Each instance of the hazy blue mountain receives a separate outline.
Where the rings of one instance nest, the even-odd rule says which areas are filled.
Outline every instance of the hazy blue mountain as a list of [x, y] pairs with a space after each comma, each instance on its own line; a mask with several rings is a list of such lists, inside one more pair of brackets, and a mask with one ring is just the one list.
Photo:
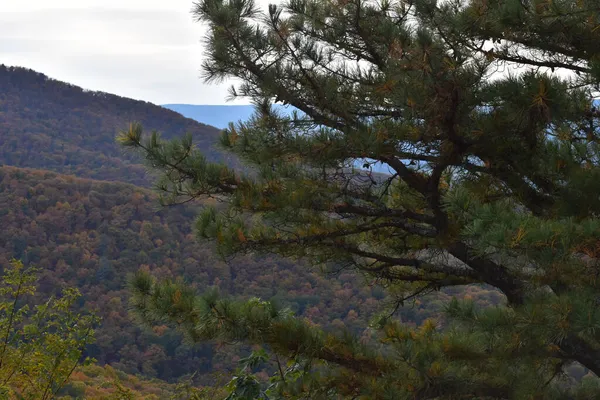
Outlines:
[[167, 104], [162, 106], [179, 113], [186, 117], [221, 129], [226, 128], [229, 122], [236, 122], [239, 120], [244, 120], [250, 117], [254, 111], [254, 107], [250, 105], [201, 105], [179, 104]]
[[[192, 119], [207, 125], [222, 129], [226, 128], [230, 122], [235, 122], [248, 119], [254, 113], [254, 106], [250, 105], [202, 105], [180, 104], [165, 104], [163, 107], [179, 113], [185, 117]], [[374, 172], [378, 173], [389, 174], [390, 170], [388, 166], [384, 164], [379, 163], [371, 165], [370, 169]], [[294, 108], [290, 106], [274, 105], [279, 111], [291, 114]], [[354, 162], [355, 168], [362, 169], [367, 160], [359, 159]]]
[[[226, 128], [230, 122], [236, 122], [247, 119], [254, 113], [254, 106], [250, 105], [202, 105], [180, 104], [165, 104], [163, 107], [179, 113], [184, 116], [195, 120], [204, 124], [213, 126], [222, 129]], [[277, 109], [284, 112], [290, 113], [293, 108], [288, 106], [276, 105]]]

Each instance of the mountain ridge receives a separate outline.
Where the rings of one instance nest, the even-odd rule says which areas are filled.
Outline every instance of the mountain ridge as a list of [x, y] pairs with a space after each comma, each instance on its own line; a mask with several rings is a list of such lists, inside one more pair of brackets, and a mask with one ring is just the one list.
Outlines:
[[147, 131], [157, 130], [166, 139], [178, 137], [190, 132], [194, 138], [194, 142], [210, 161], [227, 163], [233, 166], [238, 164], [236, 159], [215, 147], [220, 133], [218, 129], [183, 116], [178, 113], [148, 102], [133, 100], [103, 92], [90, 91], [71, 84], [52, 79], [41, 73], [28, 69], [1, 65], [0, 70], [0, 164], [22, 167], [47, 169], [61, 173], [102, 180], [130, 182], [138, 185], [149, 186], [151, 181], [146, 175], [146, 169], [137, 156], [124, 152], [114, 140], [119, 130], [126, 129], [129, 123], [136, 121], [141, 123]]

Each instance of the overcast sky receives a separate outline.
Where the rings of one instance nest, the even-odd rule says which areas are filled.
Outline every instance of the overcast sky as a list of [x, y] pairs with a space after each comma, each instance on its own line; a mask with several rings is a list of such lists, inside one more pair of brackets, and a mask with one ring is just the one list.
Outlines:
[[[30, 68], [56, 79], [69, 82], [88, 89], [103, 91], [159, 104], [174, 103], [207, 104], [232, 104], [225, 102], [227, 85], [204, 85], [199, 77], [202, 58], [202, 26], [192, 20], [191, 12], [194, 0], [0, 0], [0, 64]], [[266, 5], [277, 0], [256, 0], [260, 4]]]

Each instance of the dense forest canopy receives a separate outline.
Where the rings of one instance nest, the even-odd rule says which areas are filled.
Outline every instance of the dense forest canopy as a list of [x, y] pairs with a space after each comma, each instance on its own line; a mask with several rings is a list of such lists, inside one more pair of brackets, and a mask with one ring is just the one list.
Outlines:
[[[211, 244], [197, 242], [190, 225], [199, 208], [187, 207], [159, 209], [154, 193], [131, 185], [82, 179], [41, 170], [0, 167], [0, 216], [3, 226], [0, 236], [0, 265], [8, 265], [11, 258], [16, 257], [41, 269], [38, 291], [41, 296], [55, 295], [60, 288], [77, 287], [83, 294], [78, 304], [81, 309], [96, 310], [102, 321], [96, 332], [96, 342], [88, 348], [88, 354], [103, 364], [107, 363], [124, 372], [169, 380], [198, 371], [200, 382], [211, 382], [213, 372], [233, 367], [236, 356], [230, 349], [215, 350], [210, 344], [191, 346], [182, 342], [180, 335], [164, 326], [152, 332], [135, 326], [128, 314], [126, 280], [128, 275], [142, 269], [162, 278], [180, 277], [200, 290], [215, 286], [223, 292], [249, 298], [254, 296], [276, 300], [316, 324], [333, 329], [348, 329], [361, 334], [370, 317], [387, 297], [381, 287], [362, 287], [362, 278], [346, 272], [333, 281], [302, 264], [276, 257], [255, 257], [251, 255], [224, 262]], [[415, 304], [408, 304], [402, 315], [403, 320], [421, 323], [424, 319], [438, 314], [452, 293], [473, 297], [482, 305], [498, 302], [500, 298], [496, 292], [482, 288], [474, 288], [470, 291], [441, 293]]]
[[[445, 305], [449, 320], [442, 326], [430, 319], [415, 331], [391, 317], [379, 319], [377, 341], [324, 331], [305, 322], [269, 301], [230, 299], [141, 273], [135, 277], [133, 304], [140, 319], [149, 325], [175, 321], [193, 341], [217, 340], [261, 344], [302, 371], [289, 380], [285, 371], [274, 375], [278, 390], [265, 392], [246, 374], [239, 391], [252, 390], [263, 398], [434, 399], [594, 398], [600, 396], [600, 328], [598, 269], [600, 234], [600, 114], [593, 103], [600, 85], [600, 9], [597, 1], [545, 0], [462, 1], [288, 0], [263, 12], [250, 0], [199, 0], [193, 15], [208, 28], [203, 69], [207, 81], [238, 79], [231, 96], [250, 98], [258, 106], [255, 117], [231, 126], [223, 134], [222, 145], [260, 171], [258, 176], [206, 161], [188, 137], [163, 142], [136, 123], [120, 135], [119, 142], [140, 152], [158, 173], [164, 202], [175, 204], [214, 196], [226, 202], [227, 208], [205, 207], [195, 225], [198, 236], [213, 239], [221, 253], [236, 254], [252, 251], [304, 257], [316, 264], [359, 271], [398, 295], [398, 305], [411, 298], [443, 288], [488, 284], [503, 293], [502, 306], [479, 309], [470, 302], [452, 301]], [[357, 158], [389, 165], [393, 174], [383, 181], [351, 168]], [[275, 101], [301, 109], [304, 115], [283, 116], [270, 107]], [[587, 380], [573, 380], [566, 372], [574, 365], [590, 372]]]

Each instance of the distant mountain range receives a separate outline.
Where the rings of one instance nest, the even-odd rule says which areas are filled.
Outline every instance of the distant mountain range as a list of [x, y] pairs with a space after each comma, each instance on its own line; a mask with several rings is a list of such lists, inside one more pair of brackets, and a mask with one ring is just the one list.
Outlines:
[[[181, 104], [165, 104], [163, 107], [179, 113], [184, 116], [195, 120], [205, 124], [213, 126], [220, 129], [226, 128], [230, 122], [244, 121], [251, 117], [254, 112], [254, 106], [250, 105], [203, 105]], [[276, 105], [274, 107], [281, 112], [290, 114], [294, 108], [290, 106]]]
[[[163, 107], [179, 113], [184, 116], [195, 120], [199, 122], [213, 126], [220, 129], [225, 129], [230, 122], [244, 121], [251, 117], [254, 112], [254, 106], [250, 105], [203, 105], [181, 104], [165, 104]], [[379, 174], [390, 175], [390, 170], [388, 166], [380, 163], [371, 165], [371, 171]], [[290, 106], [277, 105], [273, 106], [280, 112], [286, 114], [291, 114], [295, 108]], [[354, 167], [362, 170], [366, 160], [356, 160]]]
[[248, 105], [202, 105], [180, 104], [165, 104], [163, 107], [179, 113], [184, 116], [214, 127], [222, 129], [226, 128], [229, 122], [235, 122], [248, 119], [254, 112], [254, 106]]

